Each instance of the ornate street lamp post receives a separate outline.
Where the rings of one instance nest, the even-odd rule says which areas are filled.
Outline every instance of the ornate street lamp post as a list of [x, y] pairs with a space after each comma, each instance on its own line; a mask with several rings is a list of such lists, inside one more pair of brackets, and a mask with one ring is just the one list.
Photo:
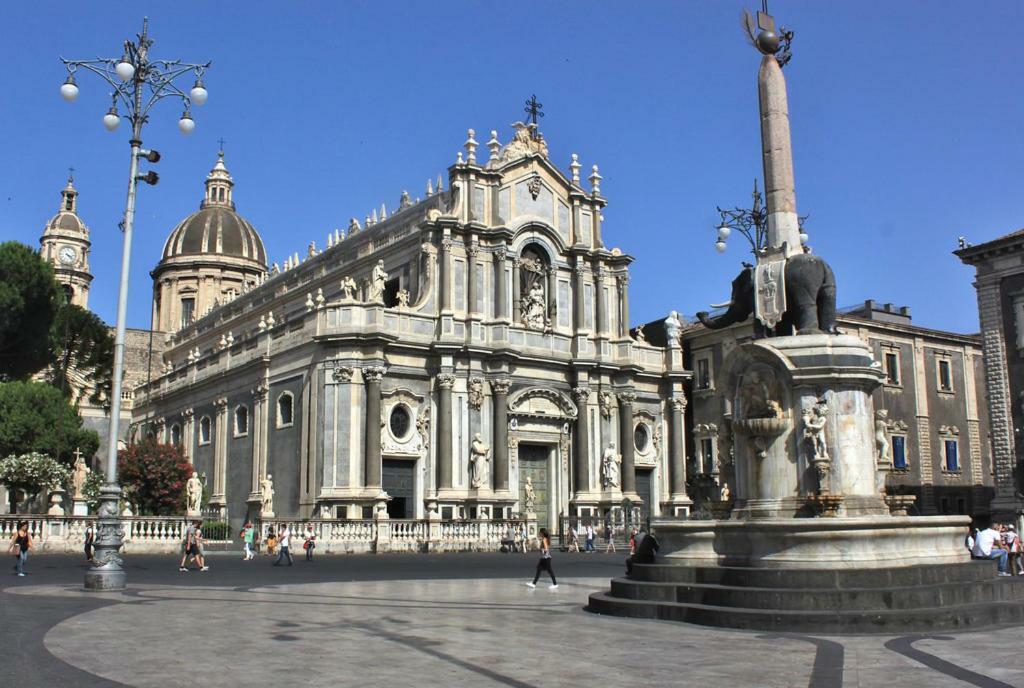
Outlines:
[[[101, 489], [94, 562], [85, 575], [85, 589], [98, 591], [123, 589], [127, 581], [119, 551], [124, 540], [119, 507], [121, 492], [117, 479], [117, 455], [121, 404], [130, 259], [137, 181], [155, 185], [159, 178], [154, 170], [139, 175], [138, 166], [140, 156], [151, 163], [159, 162], [160, 155], [156, 150], [143, 150], [141, 132], [152, 106], [166, 98], [179, 98], [185, 108], [177, 125], [185, 136], [193, 132], [195, 125], [190, 112], [191, 104], [203, 105], [209, 96], [201, 80], [210, 63], [198, 64], [150, 59], [148, 54], [153, 42], [148, 35], [148, 19], [144, 19], [142, 33], [137, 36], [137, 42], [125, 41], [123, 57], [114, 59], [68, 60], [61, 58], [68, 71], [68, 77], [60, 89], [61, 96], [68, 102], [75, 101], [79, 90], [75, 80], [76, 70], [83, 69], [98, 75], [113, 89], [111, 107], [103, 118], [103, 125], [109, 132], [118, 128], [121, 117], [117, 107], [122, 106], [132, 127], [129, 183], [124, 215], [121, 225], [124, 235], [116, 327], [112, 389], [105, 484]], [[190, 73], [195, 75], [194, 86], [186, 93], [175, 82], [178, 78]]]

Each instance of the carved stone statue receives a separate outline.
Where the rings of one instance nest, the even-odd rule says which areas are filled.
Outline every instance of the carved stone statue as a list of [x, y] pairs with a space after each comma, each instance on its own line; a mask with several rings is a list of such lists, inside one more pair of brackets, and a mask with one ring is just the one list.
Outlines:
[[891, 463], [890, 446], [888, 435], [888, 411], [884, 409], [876, 411], [875, 418], [875, 439], [877, 454], [877, 463], [880, 465], [888, 465]]
[[430, 407], [428, 405], [423, 407], [417, 415], [416, 425], [416, 429], [420, 437], [422, 446], [425, 453], [429, 456], [430, 436]]
[[664, 325], [666, 333], [667, 343], [669, 347], [678, 346], [682, 327], [677, 311], [671, 311], [668, 316], [664, 321]]
[[602, 464], [603, 484], [605, 488], [618, 488], [620, 483], [619, 478], [619, 456], [616, 450], [616, 446], [614, 442], [610, 442], [603, 453], [602, 460]]
[[341, 281], [342, 295], [344, 300], [353, 300], [358, 286], [355, 280], [350, 276], [345, 276]]
[[359, 232], [362, 228], [358, 219], [354, 217], [351, 217], [348, 232], [350, 234], [357, 232]]
[[488, 485], [489, 481], [489, 460], [490, 448], [482, 439], [480, 433], [476, 433], [471, 443], [470, 471], [471, 475], [471, 486], [475, 489], [479, 489]]
[[273, 517], [273, 501], [274, 493], [272, 475], [268, 473], [260, 482], [261, 516], [268, 517]]
[[76, 460], [74, 466], [72, 478], [73, 494], [73, 499], [79, 500], [83, 498], [83, 489], [88, 477], [91, 472], [84, 460], [84, 456], [76, 449]]
[[407, 289], [403, 289], [398, 291], [396, 295], [397, 303], [398, 307], [403, 309], [409, 307], [410, 297], [410, 293]]
[[769, 370], [758, 370], [754, 369], [745, 375], [740, 385], [739, 394], [742, 407], [743, 418], [781, 418], [783, 414], [779, 400], [781, 396], [773, 372]]
[[647, 342], [646, 337], [644, 330], [644, 326], [643, 325], [636, 327], [635, 336], [635, 341], [642, 344]]
[[804, 438], [808, 440], [812, 448], [813, 454], [813, 460], [818, 461], [823, 460], [828, 461], [829, 457], [826, 442], [825, 427], [827, 423], [827, 404], [820, 399], [816, 404], [804, 410], [802, 415], [804, 424]]
[[203, 484], [199, 477], [198, 473], [194, 472], [188, 480], [186, 484], [187, 506], [187, 515], [192, 516], [200, 514], [203, 489]]
[[533, 513], [536, 506], [536, 493], [530, 476], [527, 476], [525, 480], [524, 489], [524, 504], [526, 513]]
[[378, 260], [371, 274], [370, 285], [370, 289], [368, 301], [372, 303], [382, 303], [388, 274], [385, 270], [383, 260]]
[[546, 140], [539, 132], [536, 124], [530, 123], [516, 122], [511, 125], [515, 130], [513, 137], [501, 152], [501, 162], [507, 162], [521, 158], [531, 153], [538, 153], [544, 157], [548, 157], [548, 148]]
[[539, 279], [532, 283], [526, 296], [524, 297], [522, 305], [522, 317], [526, 325], [532, 329], [542, 330], [545, 328], [547, 319], [545, 295], [543, 287]]

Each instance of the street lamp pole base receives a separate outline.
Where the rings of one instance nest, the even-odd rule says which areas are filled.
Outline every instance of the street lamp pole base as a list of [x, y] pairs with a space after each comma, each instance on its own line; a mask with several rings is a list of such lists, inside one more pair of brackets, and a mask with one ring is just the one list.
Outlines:
[[119, 514], [119, 506], [121, 490], [117, 484], [108, 483], [101, 488], [100, 493], [95, 544], [94, 563], [85, 573], [84, 590], [97, 592], [125, 590], [127, 576], [120, 553], [123, 542], [124, 532]]

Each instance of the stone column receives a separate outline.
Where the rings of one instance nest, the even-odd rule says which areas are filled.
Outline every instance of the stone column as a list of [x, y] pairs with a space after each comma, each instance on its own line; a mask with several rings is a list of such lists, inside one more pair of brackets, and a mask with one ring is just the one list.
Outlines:
[[441, 373], [436, 377], [438, 388], [438, 453], [437, 457], [439, 474], [439, 489], [451, 489], [453, 485], [452, 400], [452, 390], [455, 380], [454, 374], [448, 373]]
[[364, 463], [365, 487], [380, 490], [381, 486], [381, 382], [386, 371], [385, 367], [376, 366], [363, 368], [363, 375], [366, 386], [366, 411], [364, 435]]
[[578, 334], [586, 328], [585, 315], [585, 290], [584, 277], [586, 271], [582, 256], [577, 256], [576, 262], [573, 272], [574, 279], [573, 286], [574, 317], [573, 318], [575, 333]]
[[266, 406], [268, 394], [268, 388], [264, 380], [260, 380], [252, 391], [253, 399], [252, 430], [251, 434], [252, 440], [252, 465], [251, 488], [249, 501], [259, 501], [260, 484], [265, 468], [264, 458], [266, 429]]
[[491, 380], [493, 413], [494, 490], [499, 491], [507, 491], [509, 487], [509, 458], [508, 435], [508, 393], [512, 382], [506, 378]]
[[194, 463], [194, 408], [187, 408], [182, 411], [183, 425], [183, 431], [182, 444], [183, 452], [190, 464]]
[[440, 308], [442, 312], [451, 311], [452, 274], [451, 255], [452, 241], [450, 237], [444, 237], [441, 242], [441, 253], [439, 262], [440, 278]]
[[518, 258], [514, 258], [512, 262], [512, 306], [511, 321], [515, 323], [522, 322], [522, 301], [520, 272], [521, 264]]
[[466, 249], [467, 258], [466, 283], [467, 304], [466, 309], [467, 315], [472, 315], [478, 313], [476, 305], [477, 297], [476, 281], [478, 246], [474, 241], [468, 245]]
[[508, 319], [507, 306], [507, 300], [505, 270], [507, 253], [503, 247], [494, 252], [495, 296], [496, 301], [494, 309], [495, 319], [500, 320]]
[[215, 399], [215, 430], [213, 483], [209, 503], [223, 507], [225, 501], [225, 491], [227, 442], [230, 430], [229, 426], [228, 399], [222, 396]]
[[685, 396], [680, 396], [669, 399], [669, 460], [670, 488], [671, 496], [685, 496], [686, 490], [685, 426], [684, 422], [687, 403]]
[[621, 470], [621, 482], [623, 494], [627, 496], [635, 496], [636, 492], [635, 467], [635, 453], [633, 433], [633, 404], [637, 395], [631, 391], [618, 393], [619, 407], [619, 423], [620, 427], [619, 438], [622, 461]]
[[588, 387], [575, 387], [572, 392], [577, 405], [577, 415], [575, 429], [575, 455], [574, 468], [575, 490], [577, 494], [589, 492], [591, 488], [589, 479], [590, 475], [589, 467], [590, 461], [589, 436], [589, 415], [588, 402], [590, 391]]
[[596, 318], [595, 325], [595, 332], [598, 336], [607, 332], [608, 324], [607, 301], [604, 296], [604, 283], [607, 272], [602, 268], [599, 268], [596, 272], [595, 277], [595, 298], [596, 302], [595, 307]]
[[629, 337], [630, 321], [629, 298], [628, 288], [629, 280], [629, 274], [624, 272], [619, 274], [617, 278], [619, 297], [619, 306], [620, 320], [619, 324], [620, 336], [625, 337]]

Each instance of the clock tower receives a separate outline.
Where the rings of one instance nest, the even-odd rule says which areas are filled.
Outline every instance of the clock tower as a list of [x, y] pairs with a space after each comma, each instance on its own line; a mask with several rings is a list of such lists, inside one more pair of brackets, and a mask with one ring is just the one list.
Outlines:
[[70, 303], [88, 309], [88, 293], [93, 276], [90, 271], [88, 260], [90, 248], [89, 231], [77, 213], [77, 199], [78, 193], [73, 184], [73, 177], [69, 176], [66, 187], [61, 191], [61, 204], [58, 212], [48, 222], [40, 239], [40, 255], [54, 266], [55, 277], [64, 289]]

